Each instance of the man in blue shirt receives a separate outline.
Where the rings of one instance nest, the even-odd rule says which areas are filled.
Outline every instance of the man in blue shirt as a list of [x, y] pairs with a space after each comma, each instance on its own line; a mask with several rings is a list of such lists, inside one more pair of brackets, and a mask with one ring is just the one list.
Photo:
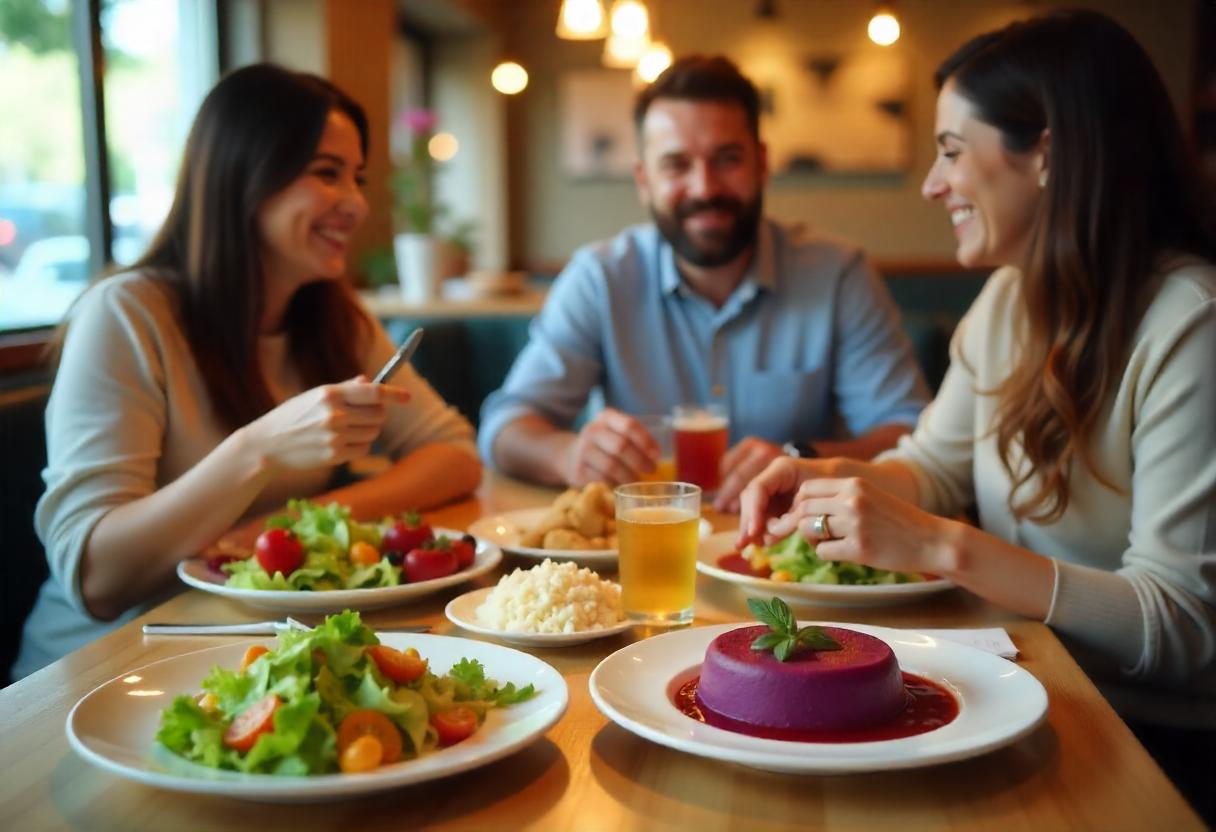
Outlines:
[[[724, 57], [692, 56], [680, 59], [639, 95], [634, 114], [642, 158], [634, 170], [639, 196], [655, 220], [578, 251], [558, 277], [504, 385], [484, 403], [478, 444], [483, 458], [508, 474], [549, 484], [582, 485], [589, 481], [628, 482], [655, 468], [659, 447], [633, 415], [666, 413], [680, 403], [720, 403], [728, 409], [731, 438], [714, 504], [721, 510], [736, 511], [741, 489], [789, 444], [804, 455], [872, 457], [910, 429], [929, 395], [885, 286], [856, 248], [784, 227], [762, 217], [763, 188], [767, 181], [766, 151], [758, 136], [759, 99], [755, 87]], [[602, 391], [605, 407], [576, 434], [571, 427], [594, 389]]]

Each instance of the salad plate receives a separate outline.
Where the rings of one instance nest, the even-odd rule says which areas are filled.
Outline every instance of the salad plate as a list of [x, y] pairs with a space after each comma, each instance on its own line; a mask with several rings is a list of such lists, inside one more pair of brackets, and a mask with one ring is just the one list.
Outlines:
[[155, 741], [163, 710], [180, 694], [199, 690], [199, 683], [215, 665], [237, 667], [250, 642], [234, 643], [169, 658], [128, 671], [90, 692], [75, 705], [67, 718], [66, 731], [71, 747], [88, 762], [116, 775], [158, 788], [271, 802], [309, 802], [372, 793], [439, 778], [480, 767], [509, 755], [536, 740], [563, 715], [568, 703], [568, 688], [562, 676], [548, 664], [530, 655], [496, 644], [443, 636], [378, 633], [381, 643], [402, 650], [412, 646], [421, 652], [437, 671], [449, 669], [464, 657], [482, 662], [488, 676], [522, 685], [533, 684], [537, 693], [531, 698], [504, 708], [492, 708], [480, 729], [467, 739], [449, 747], [363, 773], [286, 776], [243, 773], [206, 767], [179, 757]]
[[[196, 557], [178, 563], [177, 574], [182, 581], [193, 588], [242, 602], [258, 608], [289, 613], [330, 613], [345, 610], [369, 610], [397, 605], [412, 601], [442, 589], [465, 582], [493, 570], [503, 558], [498, 545], [479, 540], [476, 547], [474, 561], [470, 566], [444, 577], [413, 583], [403, 583], [395, 586], [342, 590], [317, 591], [244, 589], [227, 586], [225, 575], [210, 568], [204, 558]], [[464, 533], [450, 529], [436, 528], [434, 534], [459, 539]]]
[[536, 633], [503, 631], [489, 628], [479, 621], [476, 612], [494, 588], [488, 587], [465, 593], [450, 601], [445, 608], [445, 614], [450, 621], [468, 632], [488, 637], [508, 644], [531, 647], [560, 647], [576, 645], [599, 639], [618, 635], [628, 630], [632, 625], [632, 621], [624, 620], [612, 627], [571, 633]]
[[820, 584], [778, 581], [725, 569], [719, 563], [720, 559], [737, 551], [735, 532], [721, 532], [702, 539], [698, 552], [697, 570], [713, 578], [733, 584], [747, 595], [777, 596], [793, 606], [813, 604], [823, 606], [854, 607], [871, 607], [893, 605], [912, 602], [954, 587], [953, 582], [939, 578], [929, 578], [918, 582], [883, 584]]
[[914, 768], [970, 758], [1012, 743], [1032, 732], [1047, 716], [1047, 692], [1034, 676], [1010, 661], [982, 651], [914, 632], [868, 625], [801, 622], [844, 627], [881, 638], [892, 648], [903, 671], [919, 675], [948, 689], [958, 702], [959, 714], [952, 722], [926, 733], [898, 739], [851, 743], [813, 743], [760, 738], [716, 728], [684, 715], [672, 701], [679, 687], [698, 674], [707, 648], [715, 637], [743, 625], [735, 624], [701, 627], [664, 634], [626, 646], [604, 659], [589, 676], [590, 694], [601, 712], [624, 729], [655, 743], [696, 755], [775, 772], [810, 774], [839, 774]]

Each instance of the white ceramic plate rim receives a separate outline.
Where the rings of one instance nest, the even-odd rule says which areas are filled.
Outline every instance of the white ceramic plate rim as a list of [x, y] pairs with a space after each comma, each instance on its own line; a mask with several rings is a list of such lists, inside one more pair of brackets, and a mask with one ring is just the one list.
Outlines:
[[[465, 582], [493, 570], [502, 560], [502, 552], [495, 544], [478, 540], [473, 565], [450, 575], [424, 582], [400, 584], [396, 586], [347, 590], [312, 591], [239, 589], [225, 586], [208, 568], [203, 559], [195, 557], [180, 562], [177, 567], [177, 575], [187, 585], [203, 591], [244, 602], [255, 607], [285, 612], [339, 612], [346, 609], [367, 610], [399, 604], [425, 596], [444, 588]], [[435, 535], [446, 535], [454, 539], [462, 537], [464, 533], [452, 529], [435, 528]]]
[[451, 600], [445, 607], [445, 614], [451, 622], [470, 632], [496, 639], [505, 643], [533, 647], [552, 647], [571, 646], [619, 634], [632, 627], [632, 622], [625, 620], [610, 628], [570, 633], [535, 633], [500, 631], [485, 626], [477, 620], [476, 611], [494, 588], [486, 587], [465, 593]]
[[[437, 635], [381, 633], [380, 642], [402, 649], [412, 645], [444, 672], [461, 657], [476, 658], [484, 664], [489, 677], [521, 686], [531, 683], [537, 686], [538, 695], [523, 703], [491, 711], [480, 731], [460, 744], [361, 775], [332, 774], [300, 777], [282, 777], [215, 770], [183, 760], [154, 742], [155, 724], [145, 734], [136, 730], [116, 744], [89, 730], [87, 721], [122, 719], [121, 707], [105, 704], [115, 693], [130, 692], [131, 685], [123, 680], [139, 677], [136, 685], [152, 687], [166, 677], [191, 676], [198, 684], [214, 664], [236, 666], [250, 642], [231, 643], [164, 659], [126, 672], [94, 689], [73, 706], [65, 725], [70, 746], [88, 762], [117, 775], [148, 785], [171, 790], [276, 802], [304, 802], [376, 792], [467, 771], [505, 757], [538, 738], [561, 718], [568, 704], [568, 688], [561, 674], [540, 659], [501, 645]], [[159, 712], [176, 695], [190, 690], [166, 690], [157, 695], [118, 700], [133, 709], [139, 721], [159, 720]]]
[[[615, 566], [618, 558], [618, 550], [569, 550], [547, 549], [519, 546], [523, 529], [537, 525], [549, 510], [548, 506], [516, 510], [484, 516], [468, 526], [469, 533], [480, 539], [496, 544], [505, 551], [525, 557], [541, 560], [547, 558], [556, 561], [572, 561], [593, 566]], [[498, 526], [514, 527], [506, 532], [498, 532]]]
[[653, 742], [692, 754], [768, 770], [796, 773], [827, 774], [903, 769], [937, 764], [972, 757], [1014, 742], [1034, 730], [1047, 715], [1047, 694], [1041, 683], [1022, 667], [992, 654], [911, 631], [866, 625], [803, 621], [846, 627], [880, 637], [893, 648], [902, 669], [947, 686], [959, 701], [960, 713], [952, 723], [922, 735], [892, 740], [848, 744], [791, 742], [751, 737], [706, 725], [683, 715], [670, 700], [675, 685], [698, 673], [707, 645], [720, 634], [743, 625], [733, 624], [696, 628], [664, 634], [626, 646], [602, 660], [588, 680], [591, 696], [603, 714], [625, 729]]
[[697, 570], [711, 577], [737, 585], [745, 590], [752, 589], [768, 594], [802, 602], [813, 601], [835, 606], [868, 606], [901, 603], [953, 588], [954, 584], [949, 580], [938, 578], [915, 583], [876, 585], [841, 585], [782, 582], [746, 575], [721, 568], [717, 563], [718, 558], [736, 550], [736, 532], [720, 532], [703, 539], [698, 550]]

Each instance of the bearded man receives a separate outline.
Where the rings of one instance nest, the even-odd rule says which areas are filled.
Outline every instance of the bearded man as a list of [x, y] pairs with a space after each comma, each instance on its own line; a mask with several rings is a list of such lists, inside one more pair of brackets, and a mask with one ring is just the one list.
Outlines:
[[[759, 136], [760, 98], [754, 85], [725, 57], [692, 55], [676, 61], [636, 98], [634, 117], [641, 158], [634, 168], [638, 194], [654, 222], [628, 228], [613, 239], [579, 249], [558, 277], [504, 385], [484, 403], [478, 444], [483, 458], [507, 474], [545, 484], [578, 486], [597, 479], [615, 484], [636, 480], [654, 469], [660, 453], [655, 440], [635, 415], [669, 413], [677, 403], [717, 404], [729, 414], [730, 441], [714, 503], [719, 510], [736, 511], [741, 488], [781, 453], [868, 458], [889, 447], [913, 426], [929, 394], [884, 284], [855, 246], [786, 227], [763, 216], [763, 192], [768, 176], [766, 149]], [[603, 408], [576, 433], [574, 423], [596, 389]]]

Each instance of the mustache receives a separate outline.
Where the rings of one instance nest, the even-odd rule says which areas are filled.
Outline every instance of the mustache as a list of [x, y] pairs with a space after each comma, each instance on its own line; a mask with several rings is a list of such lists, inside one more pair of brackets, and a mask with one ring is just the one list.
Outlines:
[[700, 212], [710, 210], [719, 210], [728, 212], [737, 217], [743, 212], [743, 205], [740, 200], [725, 196], [720, 196], [705, 200], [691, 200], [680, 203], [676, 208], [675, 215], [677, 219], [682, 220]]

